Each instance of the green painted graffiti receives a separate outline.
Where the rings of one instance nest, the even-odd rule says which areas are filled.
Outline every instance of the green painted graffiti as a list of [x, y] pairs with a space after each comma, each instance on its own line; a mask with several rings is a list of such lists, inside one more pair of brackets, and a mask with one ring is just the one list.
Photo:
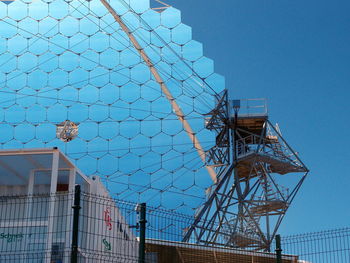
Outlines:
[[0, 239], [4, 239], [5, 240], [9, 243], [14, 242], [18, 242], [22, 241], [22, 240], [24, 236], [25, 235], [21, 233], [17, 234], [1, 233], [0, 235]]
[[111, 251], [111, 243], [109, 242], [105, 239], [102, 240], [102, 241], [105, 247], [105, 250], [110, 251]]

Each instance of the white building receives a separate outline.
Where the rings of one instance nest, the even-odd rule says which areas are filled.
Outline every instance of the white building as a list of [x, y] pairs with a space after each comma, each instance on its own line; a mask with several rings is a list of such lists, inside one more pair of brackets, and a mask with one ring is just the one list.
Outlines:
[[75, 185], [81, 185], [81, 204], [79, 224], [79, 244], [78, 248], [79, 262], [137, 262], [138, 248], [138, 242], [112, 199], [98, 177], [87, 178], [58, 148], [42, 149], [0, 150], [0, 262], [38, 262], [49, 263], [70, 262], [72, 234], [74, 191]]

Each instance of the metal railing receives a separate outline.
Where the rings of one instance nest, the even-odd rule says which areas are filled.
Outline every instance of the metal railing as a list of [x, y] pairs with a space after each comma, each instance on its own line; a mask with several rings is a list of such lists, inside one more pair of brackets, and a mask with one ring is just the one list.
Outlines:
[[[257, 135], [249, 135], [249, 136], [236, 140], [237, 145], [235, 155], [240, 158], [253, 153], [257, 153], [269, 156], [273, 158], [276, 158], [283, 161], [288, 162], [294, 163], [296, 165], [300, 165], [297, 159], [293, 153], [291, 153], [290, 149], [282, 142], [274, 141], [276, 142], [271, 143], [271, 136], [263, 139]], [[268, 147], [261, 147], [261, 145], [265, 145]], [[261, 149], [265, 149], [262, 152]]]
[[[239, 102], [240, 106], [239, 107], [238, 117], [250, 117], [263, 116], [267, 116], [268, 114], [267, 99], [263, 98], [258, 98], [254, 99], [240, 99]], [[231, 101], [231, 109], [233, 106], [234, 101]]]
[[308, 263], [350, 263], [350, 228], [345, 228], [329, 230], [318, 232], [294, 235], [283, 237], [281, 241], [283, 252], [299, 255], [299, 262]]

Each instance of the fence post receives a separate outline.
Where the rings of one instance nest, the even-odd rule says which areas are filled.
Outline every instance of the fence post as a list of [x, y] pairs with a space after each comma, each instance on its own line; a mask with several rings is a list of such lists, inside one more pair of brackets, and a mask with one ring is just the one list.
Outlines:
[[276, 263], [282, 263], [282, 256], [281, 241], [280, 235], [276, 235], [275, 239], [276, 241]]
[[146, 217], [146, 203], [141, 203], [140, 206], [140, 218], [139, 222], [140, 228], [140, 234], [139, 253], [139, 263], [145, 263], [145, 247], [146, 229], [146, 222], [147, 224]]
[[81, 190], [80, 185], [76, 185], [75, 187], [74, 200], [74, 205], [72, 206], [73, 210], [73, 220], [72, 239], [72, 245], [71, 250], [72, 248], [71, 255], [71, 263], [77, 263], [78, 261], [78, 243], [79, 223], [79, 210], [81, 209], [80, 202]]

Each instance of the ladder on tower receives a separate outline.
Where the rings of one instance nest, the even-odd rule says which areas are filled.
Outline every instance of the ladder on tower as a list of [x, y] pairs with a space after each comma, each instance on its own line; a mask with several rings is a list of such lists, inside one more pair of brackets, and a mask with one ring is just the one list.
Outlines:
[[[241, 248], [245, 248], [249, 247], [252, 248], [261, 249], [264, 245], [264, 243], [259, 233], [257, 225], [259, 225], [260, 215], [253, 215], [245, 214], [244, 218], [241, 219], [241, 222], [236, 223], [241, 225], [242, 226], [237, 226], [236, 231], [231, 231], [231, 233], [227, 239], [228, 243], [229, 243], [235, 247]], [[234, 224], [237, 224], [235, 223], [236, 218], [235, 220], [233, 220]]]
[[[286, 209], [288, 207], [287, 196], [283, 196], [285, 194], [273, 188], [271, 182], [267, 178], [266, 174], [262, 174], [259, 179], [261, 185], [264, 190], [263, 196], [256, 200], [252, 199], [251, 204], [250, 213], [254, 215], [275, 215], [284, 214]], [[287, 192], [287, 190], [284, 191]]]

